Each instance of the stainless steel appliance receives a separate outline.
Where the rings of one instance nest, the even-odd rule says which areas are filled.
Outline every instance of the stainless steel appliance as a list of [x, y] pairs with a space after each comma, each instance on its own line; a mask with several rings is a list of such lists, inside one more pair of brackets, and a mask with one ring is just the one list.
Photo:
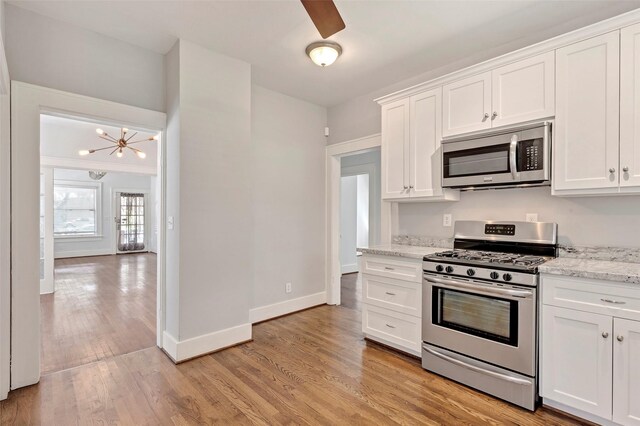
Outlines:
[[422, 364], [424, 368], [531, 410], [535, 409], [537, 401], [537, 375], [538, 365], [537, 324], [538, 266], [557, 255], [557, 225], [552, 223], [528, 222], [456, 221], [455, 226], [454, 250], [436, 253], [423, 258], [423, 317], [422, 335], [423, 339]]
[[493, 188], [509, 186], [534, 186], [550, 184], [551, 121], [477, 135], [443, 139], [442, 144], [442, 186], [446, 188], [477, 189]]

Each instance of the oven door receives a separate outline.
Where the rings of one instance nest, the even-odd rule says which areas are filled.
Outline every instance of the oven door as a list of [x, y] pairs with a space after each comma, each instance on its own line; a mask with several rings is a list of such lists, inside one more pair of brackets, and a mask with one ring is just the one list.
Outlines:
[[423, 308], [423, 340], [427, 343], [524, 374], [536, 376], [536, 289], [532, 288], [486, 283], [480, 281], [453, 279], [425, 273], [424, 277]]

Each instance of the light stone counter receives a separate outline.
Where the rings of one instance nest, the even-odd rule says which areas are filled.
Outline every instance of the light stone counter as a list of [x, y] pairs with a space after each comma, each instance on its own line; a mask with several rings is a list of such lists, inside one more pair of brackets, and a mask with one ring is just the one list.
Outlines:
[[539, 271], [546, 274], [559, 275], [601, 280], [640, 284], [640, 263], [625, 262], [579, 258], [560, 257], [545, 263], [539, 267]]
[[416, 259], [422, 259], [424, 256], [443, 251], [450, 250], [450, 248], [429, 247], [395, 244], [387, 244], [385, 245], [379, 245], [366, 248], [358, 248], [357, 250], [364, 254], [401, 257]]

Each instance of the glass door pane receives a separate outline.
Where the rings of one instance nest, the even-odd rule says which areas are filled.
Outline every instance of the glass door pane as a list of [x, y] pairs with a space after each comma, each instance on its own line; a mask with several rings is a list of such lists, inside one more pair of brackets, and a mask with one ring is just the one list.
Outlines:
[[121, 193], [117, 195], [118, 204], [117, 209], [117, 228], [118, 252], [141, 251], [145, 249], [145, 198], [144, 194], [134, 193]]

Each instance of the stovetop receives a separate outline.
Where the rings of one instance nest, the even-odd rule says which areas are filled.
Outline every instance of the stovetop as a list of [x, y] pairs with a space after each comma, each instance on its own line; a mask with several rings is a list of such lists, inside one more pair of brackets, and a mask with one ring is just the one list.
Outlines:
[[425, 256], [424, 260], [465, 265], [475, 265], [504, 270], [519, 270], [528, 271], [533, 273], [537, 272], [537, 266], [553, 258], [551, 257], [512, 253], [456, 249]]

